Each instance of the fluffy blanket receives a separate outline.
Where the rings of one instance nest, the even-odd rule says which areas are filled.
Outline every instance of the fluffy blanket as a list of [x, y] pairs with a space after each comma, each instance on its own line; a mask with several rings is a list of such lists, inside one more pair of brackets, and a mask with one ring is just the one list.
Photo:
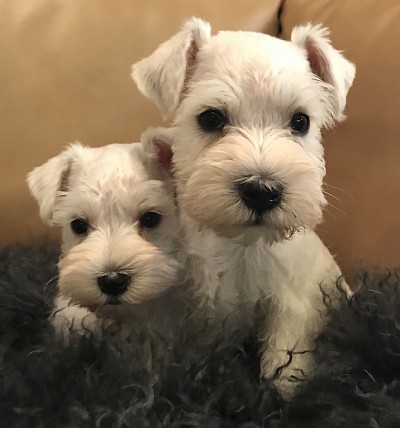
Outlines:
[[36, 428], [41, 427], [190, 427], [350, 427], [400, 427], [400, 284], [398, 271], [382, 271], [360, 274], [361, 289], [349, 304], [345, 303], [338, 312], [331, 307], [331, 321], [319, 339], [315, 353], [318, 364], [311, 377], [304, 382], [300, 392], [292, 402], [283, 402], [271, 383], [258, 379], [258, 357], [255, 347], [238, 344], [230, 340], [213, 344], [206, 355], [197, 349], [195, 340], [178, 348], [155, 375], [138, 364], [140, 350], [108, 332], [99, 341], [88, 334], [82, 337], [73, 337], [67, 345], [59, 342], [47, 320], [53, 302], [57, 255], [56, 248], [44, 245], [32, 248], [3, 248], [0, 252], [0, 426]]

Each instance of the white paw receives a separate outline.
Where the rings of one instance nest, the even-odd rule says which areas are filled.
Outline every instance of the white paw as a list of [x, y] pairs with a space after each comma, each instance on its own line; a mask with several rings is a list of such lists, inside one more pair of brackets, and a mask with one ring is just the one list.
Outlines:
[[67, 340], [72, 332], [84, 335], [83, 334], [90, 332], [94, 334], [98, 334], [100, 330], [101, 324], [96, 315], [87, 309], [74, 304], [67, 300], [59, 298], [56, 298], [55, 307], [49, 318], [58, 335], [65, 340]]
[[261, 375], [267, 379], [272, 379], [281, 395], [286, 399], [291, 399], [295, 394], [297, 390], [303, 383], [307, 381], [307, 377], [314, 364], [312, 352], [308, 351], [286, 352], [288, 351], [276, 351], [273, 355], [269, 352], [265, 352], [262, 357], [261, 370]]

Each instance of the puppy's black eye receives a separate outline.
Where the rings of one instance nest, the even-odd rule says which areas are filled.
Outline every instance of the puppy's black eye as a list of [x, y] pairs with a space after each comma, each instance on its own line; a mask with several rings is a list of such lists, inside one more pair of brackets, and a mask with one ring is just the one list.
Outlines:
[[216, 109], [208, 109], [201, 113], [197, 118], [199, 126], [206, 132], [214, 132], [222, 130], [227, 123], [227, 119], [225, 115], [220, 111]]
[[303, 113], [297, 112], [292, 117], [290, 122], [290, 126], [292, 130], [293, 134], [300, 135], [300, 136], [304, 135], [308, 132], [310, 125], [310, 120], [309, 116]]
[[70, 225], [73, 232], [78, 235], [82, 235], [87, 233], [89, 226], [88, 222], [86, 220], [82, 219], [79, 218], [72, 221], [71, 221]]
[[145, 213], [140, 217], [139, 221], [141, 226], [144, 227], [149, 228], [153, 228], [157, 226], [161, 221], [161, 215], [155, 212], [150, 211]]

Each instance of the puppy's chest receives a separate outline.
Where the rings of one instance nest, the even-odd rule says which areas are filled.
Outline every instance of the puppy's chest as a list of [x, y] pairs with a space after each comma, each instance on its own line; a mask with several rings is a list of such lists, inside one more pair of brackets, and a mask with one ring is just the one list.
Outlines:
[[254, 262], [248, 261], [245, 248], [221, 238], [209, 236], [200, 236], [195, 240], [191, 240], [190, 257], [190, 270], [197, 290], [203, 299], [207, 300], [209, 305], [215, 307], [217, 312], [226, 313], [237, 310], [242, 307], [244, 311], [258, 302], [263, 294], [267, 278], [264, 271], [262, 276], [250, 271], [255, 267]]

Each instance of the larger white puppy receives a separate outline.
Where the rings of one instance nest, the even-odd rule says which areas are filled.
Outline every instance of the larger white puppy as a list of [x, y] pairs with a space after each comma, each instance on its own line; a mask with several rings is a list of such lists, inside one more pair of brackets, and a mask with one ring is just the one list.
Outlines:
[[262, 345], [261, 374], [266, 377], [277, 375], [288, 361], [288, 351], [294, 362], [285, 369], [279, 381], [297, 376], [309, 368], [314, 338], [324, 324], [323, 291], [334, 292], [341, 273], [331, 254], [313, 231], [322, 218], [322, 211], [325, 201], [322, 187], [325, 174], [321, 129], [343, 119], [347, 93], [355, 77], [355, 67], [330, 45], [327, 31], [318, 26], [304, 25], [293, 29], [291, 41], [285, 41], [260, 33], [223, 31], [211, 37], [209, 23], [193, 17], [183, 25], [182, 30], [159, 47], [153, 54], [134, 65], [132, 75], [140, 90], [157, 104], [164, 115], [173, 120], [176, 128], [173, 147], [178, 200], [190, 255], [191, 271], [199, 295], [212, 314], [234, 328], [254, 323], [254, 315], [261, 315], [260, 338]]

